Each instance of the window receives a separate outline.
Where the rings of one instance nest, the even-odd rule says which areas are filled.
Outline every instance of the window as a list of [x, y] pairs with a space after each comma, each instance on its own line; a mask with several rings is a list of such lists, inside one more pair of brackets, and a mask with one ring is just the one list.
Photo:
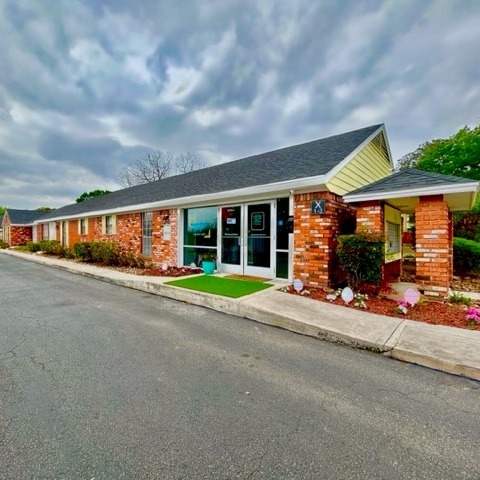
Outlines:
[[146, 212], [142, 214], [142, 254], [145, 256], [150, 257], [152, 253], [152, 216], [153, 218], [152, 212]]
[[88, 219], [84, 218], [79, 220], [79, 231], [80, 235], [87, 235], [88, 233]]
[[401, 249], [400, 232], [400, 225], [387, 221], [387, 253], [399, 253]]
[[217, 255], [217, 207], [205, 207], [203, 208], [195, 208], [184, 210], [184, 264], [189, 265], [193, 263], [199, 266], [202, 256], [208, 252]]
[[102, 233], [107, 235], [111, 235], [116, 233], [116, 219], [115, 215], [109, 215], [102, 217]]

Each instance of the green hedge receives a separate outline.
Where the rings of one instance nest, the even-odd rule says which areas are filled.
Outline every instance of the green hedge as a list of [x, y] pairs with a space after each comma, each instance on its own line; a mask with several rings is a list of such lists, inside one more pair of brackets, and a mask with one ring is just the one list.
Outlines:
[[455, 237], [453, 241], [453, 255], [454, 271], [463, 272], [471, 272], [480, 273], [480, 243], [475, 241], [462, 238]]
[[97, 242], [81, 242], [74, 245], [73, 249], [75, 257], [87, 263], [96, 263], [108, 266], [117, 266], [139, 268], [145, 268], [146, 264], [146, 261], [144, 257], [136, 255], [134, 253], [124, 250], [115, 242]]
[[355, 288], [359, 283], [364, 283], [380, 284], [382, 280], [382, 266], [384, 262], [385, 254], [385, 238], [376, 232], [367, 232], [369, 231], [356, 234], [338, 236], [339, 244], [336, 250], [338, 261], [341, 267], [348, 275], [350, 287]]
[[52, 240], [43, 240], [36, 242], [28, 242], [25, 246], [27, 250], [34, 252], [38, 252], [40, 251], [49, 254], [53, 255], [64, 256], [66, 251], [62, 245], [58, 241]]

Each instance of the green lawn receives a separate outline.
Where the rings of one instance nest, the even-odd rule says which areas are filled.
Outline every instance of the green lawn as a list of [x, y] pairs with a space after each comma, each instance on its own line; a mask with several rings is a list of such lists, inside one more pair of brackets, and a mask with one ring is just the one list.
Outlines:
[[202, 276], [185, 278], [183, 279], [165, 282], [166, 285], [171, 285], [184, 288], [233, 298], [238, 298], [271, 287], [271, 285], [266, 283], [243, 280], [238, 280], [209, 275], [204, 275]]

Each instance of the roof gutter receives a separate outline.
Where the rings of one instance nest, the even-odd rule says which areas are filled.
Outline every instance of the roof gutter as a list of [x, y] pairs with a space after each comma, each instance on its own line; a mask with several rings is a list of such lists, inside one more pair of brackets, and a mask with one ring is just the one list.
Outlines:
[[145, 211], [155, 209], [178, 208], [198, 204], [217, 204], [220, 202], [227, 202], [230, 204], [245, 198], [268, 194], [270, 195], [284, 191], [287, 196], [290, 190], [294, 190], [298, 193], [315, 187], [321, 190], [325, 189], [325, 175], [319, 175], [320, 176], [305, 177], [298, 179], [273, 183], [227, 191], [177, 198], [154, 202], [126, 206], [108, 209], [97, 210], [75, 214], [44, 218], [35, 221], [34, 224], [46, 223], [50, 222], [106, 215]]
[[476, 194], [480, 186], [480, 182], [469, 182], [467, 183], [454, 183], [447, 185], [415, 188], [390, 191], [352, 194], [346, 194], [343, 198], [346, 203], [375, 200], [380, 200], [396, 198], [405, 198], [422, 196], [446, 194], [464, 193], [468, 193], [468, 192]]

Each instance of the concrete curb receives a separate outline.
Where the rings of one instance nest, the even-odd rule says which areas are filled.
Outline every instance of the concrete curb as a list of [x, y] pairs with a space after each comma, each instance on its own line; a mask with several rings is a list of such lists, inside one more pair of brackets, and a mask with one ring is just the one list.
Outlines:
[[374, 314], [296, 296], [289, 296], [272, 288], [247, 296], [235, 299], [189, 290], [163, 284], [165, 279], [138, 276], [85, 264], [75, 264], [62, 260], [17, 252], [10, 250], [0, 250], [6, 254], [112, 284], [215, 310], [280, 328], [296, 333], [356, 348], [372, 350], [392, 358], [480, 381], [480, 332], [448, 327], [439, 326]]

